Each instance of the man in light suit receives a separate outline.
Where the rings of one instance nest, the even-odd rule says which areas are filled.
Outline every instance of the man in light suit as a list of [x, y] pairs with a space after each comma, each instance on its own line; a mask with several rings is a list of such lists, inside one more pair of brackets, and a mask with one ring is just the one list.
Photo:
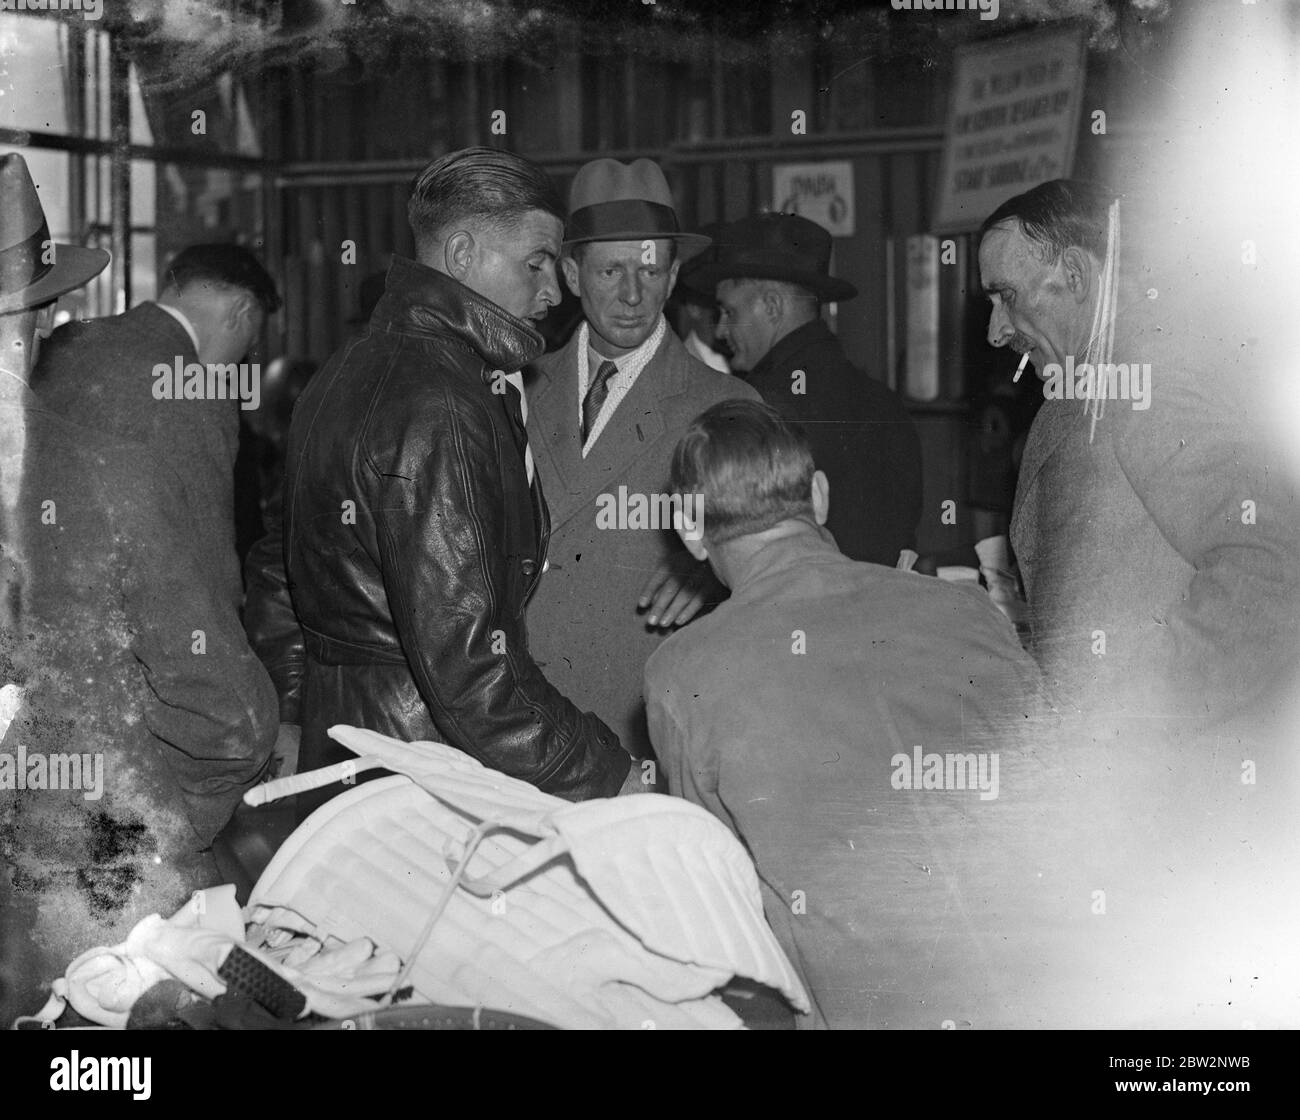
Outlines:
[[581, 300], [585, 319], [564, 348], [537, 361], [527, 378], [527, 434], [551, 513], [552, 533], [547, 569], [527, 609], [531, 652], [558, 689], [611, 724], [629, 753], [642, 758], [650, 752], [641, 690], [644, 664], [668, 627], [688, 622], [708, 599], [721, 596], [705, 567], [693, 560], [661, 517], [640, 515], [668, 493], [672, 448], [698, 414], [721, 400], [758, 397], [747, 385], [692, 358], [667, 325], [663, 311], [683, 260], [707, 246], [709, 239], [681, 231], [662, 169], [645, 158], [629, 165], [603, 158], [581, 167], [572, 184], [562, 266], [567, 284]]
[[1150, 265], [1151, 223], [1126, 220], [1122, 242], [1116, 228], [1129, 207], [1097, 185], [1056, 179], [1007, 201], [985, 220], [978, 240], [981, 283], [992, 304], [987, 340], [1029, 356], [1044, 384], [1045, 401], [1031, 428], [1020, 473], [1010, 533], [1027, 589], [1035, 654], [1059, 700], [1099, 729], [1107, 725], [1149, 742], [1153, 735], [1225, 737], [1232, 720], [1259, 725], [1290, 692], [1300, 628], [1300, 513], [1277, 447], [1269, 447], [1254, 398], [1250, 340], [1233, 336], [1222, 309], [1198, 310], [1186, 275], [1157, 275]]

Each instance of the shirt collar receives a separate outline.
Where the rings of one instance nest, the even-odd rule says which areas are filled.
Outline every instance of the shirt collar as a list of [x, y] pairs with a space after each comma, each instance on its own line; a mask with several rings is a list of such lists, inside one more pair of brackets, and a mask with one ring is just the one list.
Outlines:
[[189, 318], [176, 308], [159, 302], [155, 305], [173, 317], [184, 328], [190, 339], [197, 355], [199, 348], [199, 342], [196, 330]]
[[[613, 361], [620, 373], [629, 368], [639, 368], [647, 364], [662, 341], [667, 327], [665, 316], [661, 313], [655, 328], [643, 343], [634, 350], [614, 358], [608, 358], [598, 352], [591, 344], [591, 330], [588, 322], [584, 319], [579, 329], [578, 344], [586, 360], [584, 364], [593, 369], [599, 369], [599, 365], [606, 361]], [[595, 359], [595, 366], [591, 367], [591, 359]], [[590, 378], [584, 380], [583, 391], [587, 387], [584, 382]]]

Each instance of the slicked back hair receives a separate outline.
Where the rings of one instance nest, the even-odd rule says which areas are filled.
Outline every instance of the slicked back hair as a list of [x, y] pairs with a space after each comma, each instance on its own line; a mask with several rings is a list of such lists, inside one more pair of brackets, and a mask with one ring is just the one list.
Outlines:
[[273, 280], [259, 261], [249, 250], [232, 243], [213, 243], [188, 246], [176, 254], [164, 273], [166, 284], [179, 290], [191, 283], [204, 282], [220, 286], [245, 290], [253, 296], [268, 315], [273, 314], [281, 305], [281, 300]]
[[1005, 221], [1017, 220], [1025, 236], [1036, 245], [1042, 264], [1054, 264], [1065, 249], [1071, 246], [1081, 247], [1100, 260], [1106, 257], [1108, 229], [1108, 209], [1117, 194], [1101, 184], [1079, 180], [1058, 179], [1041, 184], [1002, 203], [981, 225], [976, 247], [991, 228]]
[[474, 147], [447, 153], [428, 164], [412, 182], [408, 205], [408, 219], [419, 251], [435, 245], [459, 228], [474, 227], [490, 229], [499, 233], [511, 229], [528, 211], [543, 211], [564, 222], [566, 210], [553, 180], [542, 167], [517, 154], [497, 149]]
[[671, 492], [703, 495], [704, 537], [711, 546], [763, 531], [791, 518], [813, 519], [811, 488], [815, 467], [807, 437], [799, 426], [783, 419], [776, 410], [760, 402], [738, 399], [717, 403], [696, 418], [675, 448], [671, 466]]

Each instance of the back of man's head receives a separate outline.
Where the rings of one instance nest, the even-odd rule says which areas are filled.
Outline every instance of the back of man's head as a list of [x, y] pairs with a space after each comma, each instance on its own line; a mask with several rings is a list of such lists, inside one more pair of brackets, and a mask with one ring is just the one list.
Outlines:
[[427, 165], [413, 181], [408, 204], [408, 218], [415, 240], [417, 257], [425, 261], [449, 235], [461, 229], [490, 229], [499, 233], [515, 225], [524, 214], [538, 210], [565, 221], [565, 208], [555, 184], [543, 168], [522, 156], [503, 150], [475, 147], [445, 154]]
[[1108, 210], [1115, 197], [1114, 192], [1101, 184], [1078, 180], [1059, 179], [1041, 184], [1004, 202], [981, 224], [977, 245], [989, 230], [1003, 222], [1018, 221], [1025, 237], [1036, 245], [1043, 263], [1054, 263], [1066, 248], [1076, 246], [1084, 249], [1100, 260], [1106, 257]]
[[815, 467], [807, 437], [799, 427], [783, 419], [772, 407], [753, 401], [738, 399], [718, 403], [697, 417], [675, 448], [671, 468], [671, 486], [673, 493], [703, 496], [705, 542], [713, 547], [746, 535], [762, 532], [790, 519], [815, 520], [811, 492]]
[[173, 258], [164, 274], [164, 291], [189, 294], [206, 285], [222, 290], [241, 290], [250, 294], [268, 316], [281, 306], [281, 300], [273, 280], [256, 257], [247, 249], [231, 243], [213, 243], [189, 246], [183, 249]]

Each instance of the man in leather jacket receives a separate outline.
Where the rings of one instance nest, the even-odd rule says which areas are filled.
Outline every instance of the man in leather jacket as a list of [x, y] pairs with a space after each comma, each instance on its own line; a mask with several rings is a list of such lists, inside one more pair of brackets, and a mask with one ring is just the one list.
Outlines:
[[[555, 272], [565, 210], [545, 171], [508, 151], [468, 149], [435, 159], [416, 179], [407, 211], [416, 242], [416, 260], [395, 256], [369, 327], [346, 344], [311, 381], [296, 404], [289, 440], [283, 500], [283, 569], [275, 530], [250, 554], [246, 628], [280, 690], [283, 719], [302, 723], [301, 770], [351, 758], [325, 734], [336, 722], [361, 726], [408, 741], [426, 739], [452, 744], [486, 764], [571, 801], [616, 794], [631, 764], [614, 733], [591, 713], [581, 712], [548, 682], [530, 656], [523, 609], [544, 569], [550, 518], [527, 448], [517, 370], [541, 354], [545, 343], [534, 326], [560, 298]], [[285, 570], [295, 619], [286, 608]]]

